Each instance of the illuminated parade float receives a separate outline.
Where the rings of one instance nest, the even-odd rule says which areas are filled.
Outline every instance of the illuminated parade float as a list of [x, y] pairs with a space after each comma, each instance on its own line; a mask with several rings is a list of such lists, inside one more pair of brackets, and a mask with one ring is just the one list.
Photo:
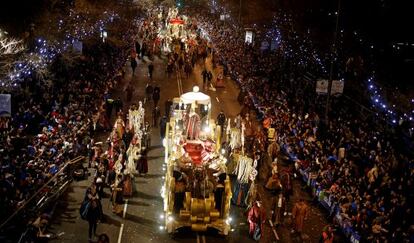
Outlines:
[[209, 96], [200, 92], [196, 85], [192, 92], [184, 93], [180, 98], [175, 98], [166, 132], [166, 136], [164, 140], [166, 169], [165, 184], [162, 190], [162, 195], [164, 199], [164, 211], [165, 229], [172, 234], [182, 227], [189, 227], [193, 231], [205, 231], [209, 228], [217, 229], [220, 234], [227, 235], [230, 229], [230, 202], [232, 195], [230, 181], [227, 171], [226, 160], [221, 149], [221, 127], [216, 125], [215, 121], [211, 119], [211, 101]]

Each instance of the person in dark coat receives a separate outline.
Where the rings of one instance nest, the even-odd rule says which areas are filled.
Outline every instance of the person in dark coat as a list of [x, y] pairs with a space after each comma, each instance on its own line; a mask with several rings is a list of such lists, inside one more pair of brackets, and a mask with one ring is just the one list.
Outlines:
[[98, 199], [94, 199], [96, 200], [91, 200], [89, 210], [88, 210], [86, 218], [89, 224], [89, 229], [88, 233], [89, 237], [89, 240], [92, 240], [92, 238], [95, 234], [96, 235], [97, 224], [98, 222], [101, 218], [101, 211], [99, 207], [99, 203]]
[[224, 132], [224, 128], [226, 121], [226, 117], [223, 111], [221, 110], [217, 117], [217, 123], [221, 128], [221, 137], [223, 136]]
[[146, 96], [146, 102], [150, 101], [150, 100], [152, 97], [154, 90], [153, 85], [152, 87], [151, 83], [147, 83], [145, 90]]
[[153, 95], [154, 106], [157, 106], [158, 104], [159, 99], [160, 101], [160, 87], [156, 86], [154, 89], [153, 93], [152, 97]]
[[152, 80], [154, 68], [154, 66], [152, 62], [150, 64], [149, 62], [148, 69], [148, 74], [150, 79]]
[[208, 71], [207, 78], [208, 82], [207, 83], [207, 87], [209, 87], [213, 78], [213, 75], [211, 71]]
[[208, 72], [205, 68], [202, 72], [203, 84], [203, 89], [207, 88], [206, 87], [208, 88], [207, 84], [208, 78]]
[[140, 175], [144, 175], [148, 173], [148, 165], [147, 154], [147, 150], [145, 149], [140, 156], [137, 162], [137, 164], [136, 168], [139, 174]]
[[217, 117], [217, 124], [221, 126], [222, 130], [224, 126], [226, 121], [226, 117], [223, 111], [221, 110]]
[[167, 121], [167, 117], [165, 116], [164, 115], [160, 121], [160, 136], [162, 140], [165, 136], [166, 130]]
[[173, 104], [173, 103], [169, 98], [166, 102], [165, 100], [165, 114], [168, 119], [170, 116], [171, 108]]
[[134, 77], [136, 66], [137, 68], [137, 60], [136, 62], [135, 58], [131, 58], [131, 62], [132, 74]]
[[146, 55], [147, 49], [147, 45], [144, 41], [141, 48], [141, 59]]
[[134, 91], [134, 89], [131, 83], [129, 83], [126, 89], [127, 97], [127, 102], [130, 102], [132, 98]]
[[153, 124], [151, 124], [155, 127], [158, 127], [159, 120], [161, 115], [160, 108], [157, 106], [155, 106], [152, 112], [152, 116]]

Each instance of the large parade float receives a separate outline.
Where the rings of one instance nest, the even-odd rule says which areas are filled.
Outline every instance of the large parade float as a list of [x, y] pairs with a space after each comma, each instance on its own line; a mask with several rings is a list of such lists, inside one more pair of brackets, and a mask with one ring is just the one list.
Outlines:
[[227, 160], [223, 155], [224, 151], [221, 147], [221, 127], [216, 125], [215, 121], [211, 119], [211, 100], [209, 96], [199, 91], [199, 87], [195, 86], [192, 92], [185, 93], [178, 98], [174, 99], [164, 141], [166, 170], [165, 183], [161, 192], [164, 199], [164, 212], [165, 228], [169, 234], [175, 233], [178, 229], [186, 227], [196, 232], [205, 231], [210, 228], [215, 229], [222, 235], [227, 235], [230, 229], [230, 203], [232, 195], [230, 181], [226, 165]]

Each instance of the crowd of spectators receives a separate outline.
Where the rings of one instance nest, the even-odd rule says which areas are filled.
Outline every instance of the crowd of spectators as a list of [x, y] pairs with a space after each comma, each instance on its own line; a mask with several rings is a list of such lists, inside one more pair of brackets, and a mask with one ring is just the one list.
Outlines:
[[271, 127], [276, 129], [279, 143], [288, 160], [295, 164], [297, 169], [309, 174], [317, 191], [329, 196], [331, 202], [337, 206], [335, 218], [341, 218], [341, 224], [360, 236], [360, 242], [412, 242], [414, 238], [413, 191], [414, 159], [409, 155], [405, 155], [398, 140], [382, 126], [378, 124], [377, 118], [370, 116], [364, 117], [345, 99], [334, 99], [328, 122], [324, 120], [319, 98], [315, 95], [314, 84], [303, 79], [303, 74], [308, 70], [317, 70], [314, 66], [308, 66], [291, 59], [280, 50], [273, 52], [261, 51], [259, 46], [244, 43], [244, 30], [232, 24], [224, 23], [216, 16], [200, 12], [196, 15], [200, 28], [208, 33], [214, 46], [214, 60], [223, 64], [227, 73], [239, 82], [243, 93], [251, 99], [250, 106], [258, 110], [258, 117], [263, 120], [264, 129]]
[[8, 118], [1, 118], [0, 151], [0, 218], [5, 219], [18, 209], [40, 188], [71, 159], [81, 155], [86, 155], [88, 145], [92, 140], [93, 134], [99, 127], [99, 121], [106, 114], [105, 99], [109, 98], [112, 89], [121, 75], [120, 69], [124, 63], [126, 52], [124, 47], [108, 43], [96, 43], [89, 45], [85, 45], [82, 57], [71, 62], [75, 65], [69, 65], [67, 60], [62, 56], [57, 58], [50, 68], [54, 80], [40, 79], [34, 74], [22, 82], [20, 87], [12, 92], [12, 116]]

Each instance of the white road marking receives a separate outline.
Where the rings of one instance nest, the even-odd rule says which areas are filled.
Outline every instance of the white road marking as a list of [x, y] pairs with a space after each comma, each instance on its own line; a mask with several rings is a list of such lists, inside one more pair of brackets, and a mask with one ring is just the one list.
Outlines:
[[125, 224], [121, 224], [121, 225], [120, 229], [117, 243], [121, 243], [123, 231], [124, 225]]
[[216, 95], [216, 99], [219, 104], [220, 102], [220, 101], [218, 97]]
[[273, 223], [270, 219], [268, 220], [270, 224], [274, 235], [277, 241], [278, 239], [279, 241], [279, 237], [277, 233], [277, 232], [274, 227]]
[[127, 210], [128, 200], [127, 198], [124, 205], [123, 216], [123, 218], [125, 218]]

